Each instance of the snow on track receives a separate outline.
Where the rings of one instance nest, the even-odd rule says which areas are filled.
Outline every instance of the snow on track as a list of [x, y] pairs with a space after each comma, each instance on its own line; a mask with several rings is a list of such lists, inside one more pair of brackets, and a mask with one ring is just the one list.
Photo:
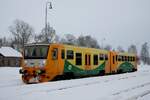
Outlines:
[[144, 66], [143, 68], [139, 68], [140, 70], [136, 72], [113, 75], [104, 76], [96, 77], [85, 78], [70, 80], [66, 80], [36, 84], [31, 84], [27, 85], [23, 83], [22, 84], [21, 77], [18, 72], [19, 68], [10, 68], [6, 67], [4, 68], [0, 68], [1, 73], [0, 74], [0, 100], [29, 100], [58, 100], [82, 100], [132, 100], [149, 100], [150, 94], [150, 70], [149, 66]]

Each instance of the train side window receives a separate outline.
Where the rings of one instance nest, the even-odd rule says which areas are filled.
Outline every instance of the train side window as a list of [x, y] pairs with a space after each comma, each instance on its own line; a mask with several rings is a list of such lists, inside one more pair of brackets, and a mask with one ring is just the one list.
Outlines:
[[87, 63], [87, 53], [85, 56], [85, 65], [89, 65]]
[[105, 60], [108, 60], [108, 56], [109, 55], [105, 54]]
[[93, 63], [94, 65], [98, 65], [98, 55], [94, 55], [93, 58]]
[[55, 60], [58, 58], [58, 48], [54, 48], [52, 52], [52, 59]]
[[76, 53], [76, 65], [82, 65], [82, 54], [80, 53]]
[[100, 60], [104, 60], [104, 55], [102, 54], [100, 54], [99, 57]]
[[126, 61], [126, 59], [124, 55], [123, 57], [123, 61]]
[[123, 57], [123, 61], [125, 61], [126, 60], [124, 55]]
[[133, 57], [133, 61], [135, 61], [135, 57]]
[[116, 61], [118, 61], [118, 56], [116, 54]]
[[63, 50], [65, 49], [61, 50], [61, 58], [64, 59], [65, 59], [65, 50]]
[[88, 55], [88, 60], [90, 66], [91, 64], [91, 55]]
[[132, 61], [132, 57], [130, 57], [130, 61]]
[[74, 59], [74, 54], [73, 50], [67, 50], [67, 59]]
[[129, 61], [131, 61], [131, 55], [129, 58]]
[[122, 57], [121, 61], [124, 61], [124, 56], [120, 56]]
[[127, 59], [129, 63], [129, 56], [127, 56]]
[[133, 61], [133, 57], [131, 57], [131, 61]]
[[139, 58], [135, 57], [135, 61], [137, 61], [137, 59]]
[[122, 60], [122, 56], [119, 55], [118, 57], [118, 61], [121, 61]]
[[125, 57], [125, 61], [127, 61], [127, 56], [123, 56]]
[[113, 56], [113, 64], [115, 64], [115, 56]]

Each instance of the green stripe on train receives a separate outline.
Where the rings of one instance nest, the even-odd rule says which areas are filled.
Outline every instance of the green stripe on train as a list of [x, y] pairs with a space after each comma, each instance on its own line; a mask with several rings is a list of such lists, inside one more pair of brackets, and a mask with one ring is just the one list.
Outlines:
[[132, 65], [132, 64], [128, 62], [126, 62], [122, 63], [119, 67], [118, 70], [121, 70], [123, 72], [129, 72], [133, 70], [134, 69], [134, 65]]
[[71, 72], [76, 76], [81, 76], [92, 75], [96, 75], [100, 73], [100, 71], [105, 70], [105, 62], [100, 65], [95, 69], [91, 70], [87, 70], [81, 69], [74, 65], [69, 62], [70, 61], [65, 60], [64, 71], [65, 72]]

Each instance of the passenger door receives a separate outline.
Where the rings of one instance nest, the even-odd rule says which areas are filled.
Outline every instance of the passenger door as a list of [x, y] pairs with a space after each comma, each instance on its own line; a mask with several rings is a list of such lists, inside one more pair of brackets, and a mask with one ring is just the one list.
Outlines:
[[110, 55], [110, 69], [111, 73], [117, 73], [117, 66], [116, 55], [118, 55], [114, 52], [111, 52]]
[[[58, 75], [62, 75], [63, 73], [64, 68], [65, 56], [65, 50], [63, 46], [59, 45], [58, 46], [53, 48], [53, 54], [52, 52], [53, 56], [53, 65], [56, 69], [57, 76]], [[55, 58], [55, 56], [56, 56], [56, 57]], [[56, 58], [58, 59], [55, 59]]]
[[87, 53], [85, 55], [85, 70], [90, 70], [91, 68], [91, 54]]

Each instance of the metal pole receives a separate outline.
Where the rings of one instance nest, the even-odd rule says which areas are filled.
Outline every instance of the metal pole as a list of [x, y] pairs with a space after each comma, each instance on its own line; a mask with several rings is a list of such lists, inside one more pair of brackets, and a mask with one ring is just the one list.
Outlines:
[[45, 13], [45, 33], [47, 36], [47, 6], [48, 2], [46, 2]]

